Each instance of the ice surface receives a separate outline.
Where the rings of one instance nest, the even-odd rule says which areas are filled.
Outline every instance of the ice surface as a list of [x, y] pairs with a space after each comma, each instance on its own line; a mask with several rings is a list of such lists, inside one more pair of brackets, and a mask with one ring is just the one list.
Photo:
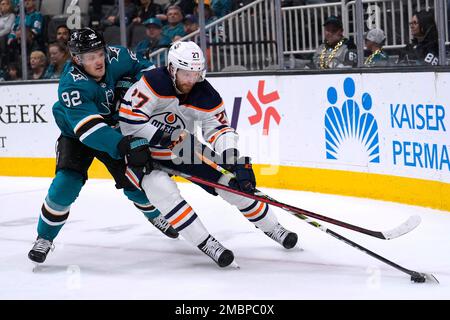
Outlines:
[[299, 234], [301, 248], [287, 251], [254, 227], [235, 209], [219, 198], [211, 196], [197, 186], [181, 183], [178, 187], [211, 233], [234, 253], [240, 268], [220, 269], [207, 257], [182, 239], [174, 240], [167, 238], [154, 228], [114, 185], [113, 180], [89, 180], [72, 208], [68, 221], [55, 240], [56, 249], [48, 255], [47, 261], [33, 272], [33, 265], [26, 257], [36, 236], [36, 228], [41, 206], [51, 180], [47, 178], [22, 178], [0, 177], [0, 299], [195, 299], [446, 299], [450, 299], [450, 212], [372, 200], [314, 193], [262, 188], [264, 192], [281, 201], [374, 230], [390, 230], [415, 213], [422, 218], [422, 223], [409, 234], [389, 241], [373, 238], [331, 225], [325, 224], [332, 230], [409, 269], [433, 273], [440, 281], [439, 285], [411, 283], [407, 275], [335, 239], [278, 208], [274, 209], [281, 223]]

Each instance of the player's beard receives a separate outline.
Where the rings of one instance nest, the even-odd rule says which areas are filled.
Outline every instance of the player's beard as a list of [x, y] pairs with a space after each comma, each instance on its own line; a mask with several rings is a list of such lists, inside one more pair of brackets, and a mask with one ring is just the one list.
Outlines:
[[196, 83], [184, 83], [182, 84], [178, 84], [177, 87], [179, 91], [183, 94], [188, 94], [192, 89], [195, 84]]

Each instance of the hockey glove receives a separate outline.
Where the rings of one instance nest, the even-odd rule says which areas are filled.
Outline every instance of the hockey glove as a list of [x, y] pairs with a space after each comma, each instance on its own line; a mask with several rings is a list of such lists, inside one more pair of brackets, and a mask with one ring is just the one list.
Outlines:
[[127, 164], [132, 167], [146, 167], [146, 172], [150, 172], [152, 170], [151, 155], [147, 139], [138, 137], [126, 136], [121, 139], [118, 145], [119, 152], [122, 157], [124, 157]]
[[222, 157], [224, 164], [224, 168], [225, 168], [235, 174], [235, 179], [230, 181], [230, 185], [233, 187], [236, 187], [240, 190], [246, 192], [255, 192], [256, 182], [255, 176], [253, 171], [250, 157], [239, 157], [239, 153], [237, 149], [228, 149], [223, 152]]
[[153, 146], [157, 145], [171, 150], [178, 144], [182, 142], [186, 134], [185, 130], [179, 129], [177, 129], [170, 133], [169, 133], [162, 130], [157, 130], [156, 132], [153, 136], [149, 143], [152, 147]]

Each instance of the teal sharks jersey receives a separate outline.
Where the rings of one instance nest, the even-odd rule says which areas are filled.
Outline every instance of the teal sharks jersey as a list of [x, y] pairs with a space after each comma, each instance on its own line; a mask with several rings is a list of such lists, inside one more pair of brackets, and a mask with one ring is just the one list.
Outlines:
[[58, 89], [58, 100], [53, 107], [53, 114], [57, 124], [63, 135], [78, 139], [88, 147], [108, 153], [113, 158], [120, 158], [117, 148], [117, 144], [123, 137], [115, 126], [117, 125], [118, 113], [114, 101], [114, 90], [117, 82], [123, 77], [131, 77], [137, 80], [141, 77], [143, 71], [153, 68], [152, 64], [145, 60], [139, 61], [133, 52], [124, 47], [116, 46], [107, 48], [105, 75], [100, 81], [96, 81], [75, 64], [69, 63], [64, 70], [61, 76]]

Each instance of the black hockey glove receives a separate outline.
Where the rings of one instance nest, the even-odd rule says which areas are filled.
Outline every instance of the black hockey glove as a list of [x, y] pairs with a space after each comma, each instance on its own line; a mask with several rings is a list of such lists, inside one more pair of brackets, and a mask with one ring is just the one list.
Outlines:
[[151, 156], [147, 139], [138, 137], [126, 136], [118, 143], [119, 154], [124, 157], [127, 164], [132, 167], [145, 167], [149, 173], [152, 169]]
[[177, 129], [170, 133], [169, 133], [162, 130], [157, 130], [155, 134], [153, 136], [149, 143], [152, 146], [158, 145], [164, 148], [166, 148], [172, 150], [177, 144], [181, 143], [186, 135], [187, 134], [185, 130], [179, 129]]
[[230, 186], [235, 187], [242, 191], [247, 192], [255, 192], [256, 182], [255, 176], [253, 171], [250, 157], [239, 157], [239, 153], [237, 149], [229, 149], [224, 151], [222, 155], [222, 159], [224, 163], [224, 168], [231, 172], [235, 174], [235, 179], [230, 181]]

